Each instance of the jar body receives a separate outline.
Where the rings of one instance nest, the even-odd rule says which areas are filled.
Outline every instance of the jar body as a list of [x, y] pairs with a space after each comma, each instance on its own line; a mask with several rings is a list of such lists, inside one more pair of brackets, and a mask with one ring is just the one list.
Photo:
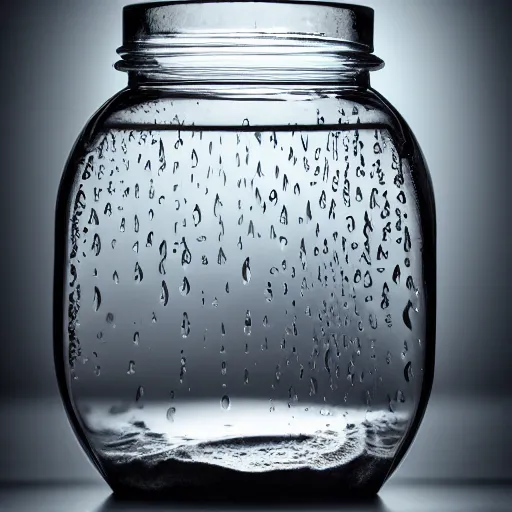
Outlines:
[[55, 293], [55, 359], [62, 394], [75, 430], [89, 456], [114, 490], [174, 490], [185, 487], [276, 485], [277, 490], [303, 481], [337, 491], [375, 493], [398, 464], [414, 436], [426, 406], [433, 373], [435, 317], [435, 213], [428, 171], [412, 132], [391, 106], [371, 88], [339, 86], [327, 90], [241, 87], [207, 92], [169, 87], [130, 87], [113, 98], [91, 119], [72, 152], [60, 187], [57, 211]]

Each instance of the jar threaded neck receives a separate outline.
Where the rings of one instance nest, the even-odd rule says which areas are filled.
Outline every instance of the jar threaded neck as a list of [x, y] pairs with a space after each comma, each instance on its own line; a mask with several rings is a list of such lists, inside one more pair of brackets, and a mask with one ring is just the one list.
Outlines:
[[207, 82], [236, 83], [270, 82], [275, 83], [333, 83], [341, 81], [356, 81], [359, 75], [383, 67], [383, 61], [373, 54], [373, 10], [364, 7], [341, 4], [294, 2], [221, 2], [202, 1], [131, 5], [124, 9], [123, 45], [117, 50], [122, 58], [114, 67], [144, 81], [171, 81], [175, 83]]

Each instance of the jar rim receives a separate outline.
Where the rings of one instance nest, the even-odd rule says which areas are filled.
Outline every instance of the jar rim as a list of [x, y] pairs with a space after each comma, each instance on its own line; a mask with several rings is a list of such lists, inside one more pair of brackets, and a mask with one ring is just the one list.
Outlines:
[[281, 40], [289, 38], [294, 40], [294, 45], [303, 40], [306, 44], [314, 40], [338, 44], [349, 44], [355, 49], [369, 53], [373, 52], [373, 28], [374, 12], [372, 8], [359, 5], [321, 1], [319, 2], [292, 0], [253, 0], [249, 1], [233, 0], [179, 0], [171, 1], [129, 4], [123, 8], [123, 46], [127, 47], [134, 44], [166, 40], [169, 44], [187, 37], [230, 38], [235, 45], [237, 40], [260, 38]]

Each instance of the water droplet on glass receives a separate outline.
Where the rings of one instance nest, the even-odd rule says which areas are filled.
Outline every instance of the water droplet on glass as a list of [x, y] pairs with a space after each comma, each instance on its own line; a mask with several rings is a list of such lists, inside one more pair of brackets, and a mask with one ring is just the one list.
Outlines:
[[231, 406], [230, 400], [228, 396], [226, 395], [224, 395], [221, 399], [221, 408], [224, 410], [229, 410]]
[[139, 332], [135, 332], [133, 336], [133, 341], [135, 345], [139, 345], [139, 338], [140, 340]]
[[176, 408], [174, 407], [169, 407], [168, 411], [167, 409], [166, 417], [168, 421], [173, 422], [174, 422], [174, 417], [176, 412]]
[[183, 296], [185, 296], [189, 294], [190, 290], [190, 284], [186, 276], [185, 278], [184, 276], [182, 285], [179, 288], [180, 294]]
[[143, 279], [143, 272], [138, 262], [136, 262], [134, 270], [134, 280], [137, 282], [141, 282]]
[[406, 382], [410, 382], [410, 381], [413, 377], [412, 368], [412, 364], [410, 360], [406, 365], [404, 369], [404, 377], [406, 381]]
[[93, 306], [94, 311], [98, 311], [99, 308], [101, 304], [101, 294], [99, 289], [95, 285], [94, 289]]
[[188, 315], [185, 311], [183, 314], [181, 328], [181, 334], [183, 338], [186, 338], [190, 333], [190, 324], [189, 320]]
[[192, 214], [193, 216], [194, 226], [196, 227], [200, 224], [201, 220], [201, 212], [199, 206], [196, 204]]
[[309, 391], [310, 396], [315, 395], [318, 391], [318, 382], [316, 378], [315, 377], [311, 377], [310, 380], [310, 393]]
[[220, 247], [219, 250], [217, 259], [217, 263], [220, 265], [221, 265], [225, 264], [227, 259], [222, 247]]
[[169, 294], [167, 285], [165, 281], [162, 281], [161, 286], [160, 302], [165, 306], [167, 305], [169, 297]]
[[113, 321], [114, 323], [114, 316], [110, 311], [106, 316], [106, 321], [109, 325], [113, 325], [114, 327]]
[[247, 257], [244, 262], [242, 268], [242, 275], [244, 284], [248, 284], [250, 282], [251, 278], [250, 261], [249, 257]]
[[132, 359], [129, 363], [129, 365], [127, 373], [128, 374], [130, 375], [135, 373], [135, 363]]
[[244, 324], [244, 332], [246, 335], [250, 335], [251, 333], [252, 325], [251, 314], [249, 310], [247, 310], [246, 313]]
[[144, 390], [143, 386], [139, 386], [137, 390], [136, 395], [135, 401], [138, 402], [144, 395]]
[[96, 233], [95, 232], [93, 239], [93, 244], [92, 242], [91, 251], [92, 249], [94, 255], [97, 256], [100, 254], [101, 250], [101, 241], [99, 235]]
[[280, 223], [286, 225], [288, 224], [288, 215], [286, 207], [287, 206], [283, 206], [280, 216]]

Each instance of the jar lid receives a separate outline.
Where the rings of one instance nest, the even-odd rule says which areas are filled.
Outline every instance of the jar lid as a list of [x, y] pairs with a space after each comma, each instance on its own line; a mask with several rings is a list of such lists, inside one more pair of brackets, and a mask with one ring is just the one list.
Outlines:
[[362, 6], [330, 2], [272, 1], [227, 1], [196, 0], [188, 1], [133, 4], [123, 8], [123, 45], [127, 46], [139, 43], [150, 43], [152, 39], [177, 38], [181, 44], [189, 37], [208, 37], [214, 39], [225, 40], [227, 36], [232, 42], [235, 37], [243, 44], [243, 38], [266, 40], [271, 39], [278, 44], [282, 40], [298, 40], [330, 42], [348, 44], [362, 51], [373, 52], [373, 9]]

